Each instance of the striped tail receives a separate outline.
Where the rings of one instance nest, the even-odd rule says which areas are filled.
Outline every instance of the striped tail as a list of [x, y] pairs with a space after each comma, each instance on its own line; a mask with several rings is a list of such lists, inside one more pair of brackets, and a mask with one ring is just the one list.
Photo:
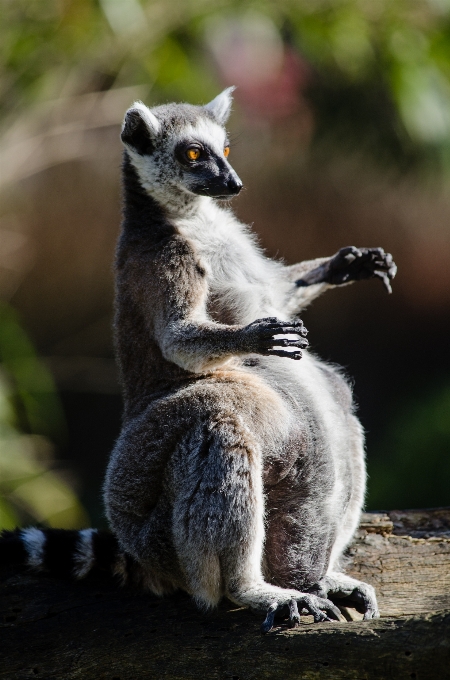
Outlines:
[[34, 571], [67, 578], [82, 579], [91, 574], [106, 573], [119, 578], [122, 585], [131, 582], [138, 586], [142, 578], [142, 570], [139, 564], [119, 547], [118, 541], [113, 534], [95, 529], [72, 530], [56, 529], [42, 529], [33, 527], [11, 531], [4, 530], [0, 535], [0, 563], [28, 567]]

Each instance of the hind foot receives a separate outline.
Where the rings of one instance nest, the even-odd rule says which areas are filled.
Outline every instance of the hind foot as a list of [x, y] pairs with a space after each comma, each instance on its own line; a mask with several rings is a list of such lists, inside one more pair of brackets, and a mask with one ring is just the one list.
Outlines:
[[338, 607], [331, 601], [311, 593], [307, 593], [292, 589], [282, 588], [263, 581], [256, 580], [243, 586], [233, 583], [233, 588], [228, 589], [227, 596], [231, 601], [239, 605], [248, 607], [256, 613], [266, 611], [266, 617], [261, 627], [261, 631], [264, 635], [271, 630], [274, 624], [275, 617], [289, 616], [289, 623], [292, 628], [300, 622], [300, 612], [312, 615], [315, 622], [330, 621], [335, 620], [340, 621], [344, 620]]
[[322, 579], [308, 591], [321, 598], [327, 598], [342, 605], [350, 606], [355, 608], [364, 615], [363, 620], [369, 620], [375, 618], [379, 618], [380, 614], [378, 608], [376, 596], [374, 588], [368, 584], [357, 580], [339, 572], [331, 572]]
[[290, 600], [288, 603], [275, 601], [269, 606], [266, 617], [261, 627], [262, 634], [266, 634], [273, 628], [275, 617], [289, 614], [289, 623], [290, 627], [296, 627], [300, 622], [300, 612], [307, 614], [312, 615], [315, 623], [326, 621], [342, 620], [341, 614], [338, 608], [330, 600], [311, 594], [299, 594], [299, 596]]

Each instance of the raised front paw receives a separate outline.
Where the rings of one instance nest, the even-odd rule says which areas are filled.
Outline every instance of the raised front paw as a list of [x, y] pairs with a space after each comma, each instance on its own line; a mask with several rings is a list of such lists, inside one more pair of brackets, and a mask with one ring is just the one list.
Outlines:
[[[290, 358], [298, 361], [302, 356], [301, 349], [308, 346], [308, 342], [305, 337], [307, 333], [302, 321], [283, 322], [274, 317], [255, 320], [243, 329], [243, 338], [244, 350], [250, 353], [256, 353], [264, 355], [272, 355]], [[297, 335], [296, 339], [287, 336]]]
[[387, 253], [381, 248], [358, 248], [351, 246], [339, 249], [337, 254], [333, 256], [327, 264], [327, 270], [326, 281], [331, 284], [337, 285], [353, 281], [377, 277], [381, 279], [388, 292], [392, 292], [390, 282], [396, 275], [397, 269], [391, 254]]

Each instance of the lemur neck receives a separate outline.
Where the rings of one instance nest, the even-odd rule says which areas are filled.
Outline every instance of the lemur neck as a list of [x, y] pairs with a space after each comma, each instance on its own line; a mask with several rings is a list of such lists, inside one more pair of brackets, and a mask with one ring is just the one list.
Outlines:
[[166, 213], [169, 218], [175, 219], [191, 217], [200, 211], [204, 203], [213, 200], [207, 197], [193, 195], [175, 187], [171, 187], [169, 191], [159, 191], [157, 188], [148, 192], [148, 193], [161, 207]]

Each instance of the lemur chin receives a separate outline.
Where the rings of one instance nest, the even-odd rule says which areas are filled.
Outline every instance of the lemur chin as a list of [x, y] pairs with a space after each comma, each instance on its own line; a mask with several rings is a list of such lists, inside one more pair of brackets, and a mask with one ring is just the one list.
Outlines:
[[356, 606], [368, 620], [379, 615], [374, 588], [344, 574], [338, 564], [358, 525], [365, 492], [364, 442], [361, 425], [354, 414], [351, 391], [340, 371], [308, 353], [305, 327], [297, 315], [317, 296], [332, 287], [371, 277], [380, 277], [388, 289], [397, 270], [391, 256], [379, 248], [345, 247], [332, 256], [288, 266], [265, 256], [248, 227], [239, 222], [222, 200], [238, 194], [243, 184], [229, 162], [230, 143], [225, 127], [231, 108], [233, 87], [227, 89], [206, 105], [170, 104], [149, 109], [138, 101], [126, 113], [122, 130], [124, 211], [116, 261], [115, 341], [124, 397], [123, 428], [109, 461], [104, 487], [104, 502], [112, 533], [103, 535], [92, 529], [70, 532], [32, 528], [4, 534], [0, 544], [4, 558], [24, 562], [34, 569], [82, 577], [102, 567], [159, 595], [181, 588], [191, 594], [200, 607], [214, 607], [224, 595], [238, 605], [266, 613], [262, 632], [272, 629], [275, 615], [287, 615], [294, 626], [302, 611], [313, 615], [315, 622], [342, 618], [337, 603]]

